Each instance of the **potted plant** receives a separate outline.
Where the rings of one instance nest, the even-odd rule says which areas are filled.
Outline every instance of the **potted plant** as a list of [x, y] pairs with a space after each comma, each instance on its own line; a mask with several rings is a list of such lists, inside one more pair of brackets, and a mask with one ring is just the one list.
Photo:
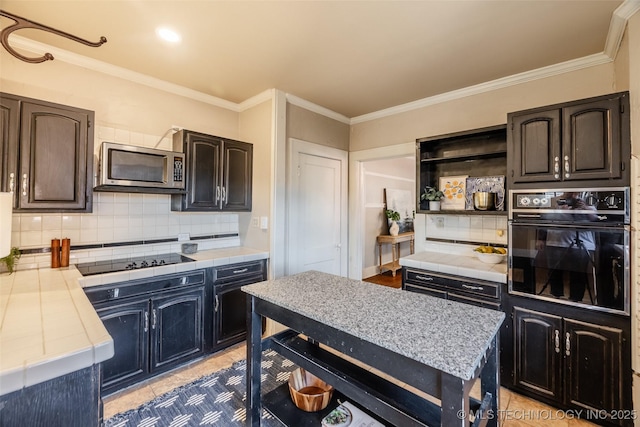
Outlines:
[[20, 250], [16, 247], [12, 247], [10, 253], [6, 256], [0, 259], [0, 264], [4, 264], [8, 270], [9, 274], [13, 273], [16, 261], [20, 258], [21, 254]]
[[400, 213], [394, 210], [387, 210], [389, 209], [385, 210], [385, 214], [388, 219], [388, 220], [392, 222], [389, 224], [389, 231], [390, 235], [395, 236], [397, 236], [399, 231], [399, 226], [396, 222], [400, 220]]
[[421, 196], [421, 200], [428, 201], [428, 206], [429, 210], [438, 211], [440, 210], [440, 201], [444, 196], [443, 192], [437, 189], [436, 187], [426, 186]]

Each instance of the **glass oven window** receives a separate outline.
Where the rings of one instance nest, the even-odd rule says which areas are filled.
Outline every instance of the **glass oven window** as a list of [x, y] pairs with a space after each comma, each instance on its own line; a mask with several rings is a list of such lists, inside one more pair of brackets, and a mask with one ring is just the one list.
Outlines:
[[546, 299], [569, 304], [577, 304], [607, 311], [629, 312], [629, 230], [621, 227], [592, 227], [510, 224], [509, 292], [517, 294]]

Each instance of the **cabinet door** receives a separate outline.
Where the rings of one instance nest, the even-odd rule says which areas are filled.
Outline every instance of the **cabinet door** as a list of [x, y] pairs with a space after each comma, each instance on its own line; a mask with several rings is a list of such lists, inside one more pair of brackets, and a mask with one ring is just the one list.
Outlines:
[[152, 339], [151, 344], [151, 370], [168, 369], [199, 354], [204, 354], [204, 335], [203, 331], [204, 319], [204, 285], [187, 291], [173, 293], [151, 300], [150, 327]]
[[514, 346], [515, 386], [525, 389], [532, 393], [556, 400], [561, 400], [562, 384], [562, 378], [561, 373], [563, 352], [562, 321], [561, 317], [529, 310], [514, 306], [513, 316], [514, 322]]
[[561, 134], [560, 123], [560, 109], [554, 109], [534, 113], [509, 115], [509, 130], [511, 134], [509, 145], [510, 152], [508, 156], [509, 168], [513, 182], [531, 182], [556, 181], [561, 179], [561, 166], [560, 162], [561, 158], [560, 139]]
[[231, 284], [215, 286], [214, 303], [214, 319], [215, 333], [214, 346], [218, 347], [222, 347], [244, 339], [246, 332], [246, 295], [240, 288], [244, 283], [233, 283]]
[[222, 185], [220, 181], [220, 168], [222, 144], [222, 140], [211, 136], [194, 133], [188, 133], [185, 151], [187, 158], [187, 180], [186, 184], [187, 194], [184, 198], [185, 203], [182, 209], [188, 211], [212, 211], [220, 209], [222, 196]]
[[63, 108], [52, 104], [28, 102], [23, 102], [21, 117], [19, 188], [19, 209], [56, 210], [82, 211], [91, 212], [91, 193], [93, 162], [93, 135], [89, 131], [92, 113], [85, 110]]
[[114, 342], [114, 357], [102, 362], [103, 377], [102, 382], [102, 393], [109, 393], [139, 381], [143, 379], [149, 372], [148, 359], [148, 352], [149, 304], [148, 299], [101, 308], [96, 306], [96, 311]]
[[10, 97], [2, 96], [0, 100], [0, 191], [5, 192], [13, 192], [17, 187], [17, 166], [19, 138], [19, 118], [20, 120], [19, 110], [20, 104], [18, 99]]
[[620, 122], [621, 116], [620, 97], [612, 99], [605, 99], [563, 108], [563, 142], [562, 165], [563, 180], [605, 179], [621, 177], [621, 143], [622, 145]]
[[622, 408], [620, 399], [623, 395], [622, 380], [622, 330], [614, 328], [601, 326], [568, 319], [565, 319], [565, 335], [563, 341], [563, 349], [566, 358], [567, 404], [576, 405], [589, 410], [603, 410], [610, 411]]
[[251, 211], [252, 197], [252, 168], [253, 146], [252, 144], [235, 141], [225, 140], [224, 146], [222, 188], [222, 209], [230, 211]]

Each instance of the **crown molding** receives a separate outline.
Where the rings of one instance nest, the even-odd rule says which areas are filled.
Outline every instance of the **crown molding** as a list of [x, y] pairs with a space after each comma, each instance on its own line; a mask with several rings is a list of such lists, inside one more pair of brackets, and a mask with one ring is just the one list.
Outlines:
[[[585, 57], [529, 71], [411, 102], [351, 118], [288, 93], [286, 95], [287, 102], [316, 113], [349, 125], [353, 125], [394, 115], [457, 99], [578, 70], [611, 62], [615, 59], [622, 40], [628, 19], [640, 10], [640, 0], [625, 0], [613, 13], [603, 52]], [[274, 98], [275, 89], [269, 89], [238, 104], [156, 78], [34, 41], [12, 34], [9, 38], [13, 46], [38, 54], [51, 53], [61, 61], [157, 89], [236, 112], [241, 112]]]
[[590, 67], [607, 63], [612, 62], [611, 58], [603, 53], [599, 53], [585, 57], [521, 73], [487, 82], [415, 101], [355, 117], [350, 120], [350, 124], [356, 124], [418, 109], [428, 106], [450, 101], [495, 90], [505, 88], [511, 86], [541, 79]]
[[615, 10], [612, 16], [607, 37], [605, 44], [604, 53], [614, 60], [617, 55], [624, 33], [628, 19], [636, 13], [640, 8], [640, 0], [626, 0]]
[[326, 108], [318, 105], [311, 102], [298, 97], [289, 93], [286, 93], [286, 98], [289, 103], [306, 109], [319, 114], [323, 115], [327, 117], [346, 124], [351, 124], [351, 120], [347, 117], [343, 115]]
[[175, 84], [124, 68], [116, 66], [61, 49], [12, 34], [9, 38], [11, 45], [17, 48], [26, 50], [37, 54], [52, 53], [57, 60], [112, 76], [144, 85], [170, 93], [188, 98], [205, 103], [237, 112], [241, 111], [238, 104]]
[[271, 101], [275, 96], [275, 89], [268, 89], [238, 104], [238, 111], [241, 112], [245, 111], [267, 101]]

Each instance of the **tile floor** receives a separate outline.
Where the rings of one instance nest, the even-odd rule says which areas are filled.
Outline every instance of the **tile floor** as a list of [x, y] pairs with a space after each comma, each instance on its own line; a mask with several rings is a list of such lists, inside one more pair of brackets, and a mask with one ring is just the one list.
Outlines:
[[[192, 363], [104, 398], [104, 416], [105, 420], [120, 412], [135, 408], [175, 388], [189, 383], [207, 374], [230, 367], [233, 363], [246, 357], [246, 346], [241, 343], [203, 359]], [[501, 409], [500, 414], [502, 421], [500, 425], [504, 427], [528, 427], [533, 426], [566, 427], [583, 427], [597, 425], [578, 419], [574, 419], [568, 414], [534, 400], [518, 394], [507, 389], [501, 387]], [[479, 394], [476, 387], [472, 394]]]

